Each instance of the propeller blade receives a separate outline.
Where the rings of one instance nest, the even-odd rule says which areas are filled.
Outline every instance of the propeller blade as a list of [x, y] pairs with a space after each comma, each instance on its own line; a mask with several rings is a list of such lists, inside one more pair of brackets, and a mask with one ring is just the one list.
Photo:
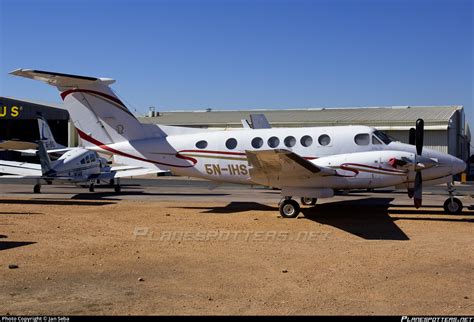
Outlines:
[[409, 144], [411, 145], [415, 145], [416, 139], [416, 132], [415, 128], [410, 128], [409, 133]]
[[424, 129], [424, 123], [423, 119], [418, 119], [416, 122], [416, 129], [415, 142], [417, 154], [420, 155], [422, 154], [423, 145]]
[[417, 209], [422, 206], [422, 175], [420, 171], [417, 171], [416, 174], [415, 178], [414, 195], [414, 204]]

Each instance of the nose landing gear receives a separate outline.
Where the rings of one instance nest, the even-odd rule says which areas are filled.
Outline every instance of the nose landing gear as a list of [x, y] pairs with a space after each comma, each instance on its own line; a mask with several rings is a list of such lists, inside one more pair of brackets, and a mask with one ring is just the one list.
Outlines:
[[462, 211], [463, 205], [461, 201], [457, 198], [454, 197], [454, 195], [455, 189], [451, 183], [447, 183], [447, 190], [449, 194], [450, 197], [445, 201], [443, 207], [445, 211], [447, 214], [456, 215], [460, 214]]

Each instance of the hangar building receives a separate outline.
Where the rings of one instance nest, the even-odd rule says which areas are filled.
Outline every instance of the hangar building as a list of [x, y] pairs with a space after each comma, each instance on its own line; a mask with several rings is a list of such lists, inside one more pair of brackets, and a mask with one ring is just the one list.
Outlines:
[[[40, 114], [47, 119], [52, 132], [57, 142], [64, 145], [68, 145], [69, 129], [69, 114], [66, 110], [57, 108], [61, 104], [39, 103], [34, 101], [4, 97], [0, 97], [0, 140], [6, 140], [15, 139], [33, 142], [39, 139], [39, 133], [37, 119], [37, 115]], [[9, 151], [0, 151], [0, 159], [20, 161], [31, 161], [32, 157], [26, 157], [17, 152]]]

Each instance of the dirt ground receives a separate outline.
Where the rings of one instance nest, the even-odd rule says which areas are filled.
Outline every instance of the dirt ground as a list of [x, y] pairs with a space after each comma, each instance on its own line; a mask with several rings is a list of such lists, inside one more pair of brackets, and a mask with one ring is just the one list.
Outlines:
[[369, 203], [355, 200], [323, 204], [303, 211], [298, 219], [281, 219], [274, 204], [239, 202], [215, 202], [128, 200], [94, 201], [90, 200], [13, 198], [1, 197], [0, 205], [0, 315], [151, 314], [319, 314], [474, 315], [474, 210], [467, 210], [460, 216], [444, 216], [439, 207], [427, 207], [417, 211], [408, 206], [392, 207], [382, 200]]

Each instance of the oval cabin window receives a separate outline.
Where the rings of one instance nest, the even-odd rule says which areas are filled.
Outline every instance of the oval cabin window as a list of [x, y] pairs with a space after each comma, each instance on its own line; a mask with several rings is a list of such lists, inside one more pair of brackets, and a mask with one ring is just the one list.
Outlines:
[[208, 144], [207, 141], [203, 140], [199, 141], [195, 144], [196, 148], [200, 149], [204, 149], [206, 148]]
[[229, 138], [226, 142], [226, 144], [225, 142], [227, 148], [231, 150], [235, 149], [237, 145], [237, 140], [234, 138]]
[[312, 137], [308, 135], [306, 135], [302, 137], [300, 141], [301, 145], [305, 147], [308, 147], [312, 145], [313, 141]]

